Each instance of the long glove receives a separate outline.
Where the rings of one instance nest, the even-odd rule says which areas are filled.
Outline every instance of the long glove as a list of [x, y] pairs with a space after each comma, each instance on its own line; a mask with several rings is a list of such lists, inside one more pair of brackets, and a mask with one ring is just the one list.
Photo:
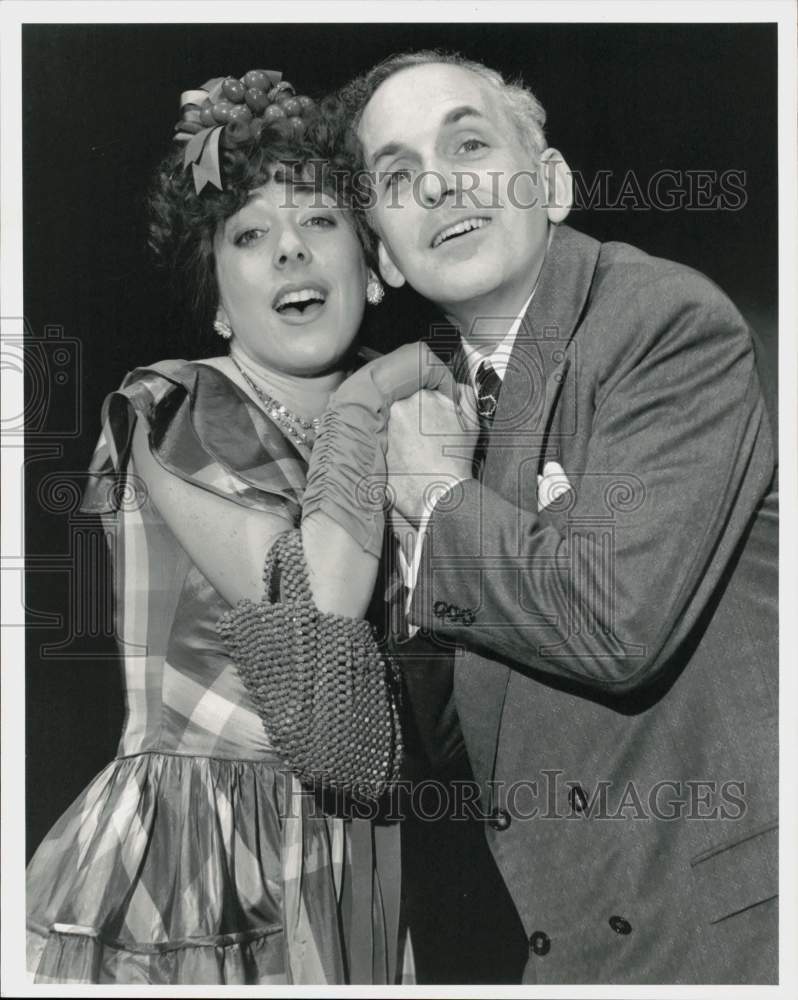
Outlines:
[[303, 503], [303, 519], [317, 512], [323, 512], [342, 527], [369, 553], [380, 556], [384, 527], [384, 488], [387, 476], [386, 452], [389, 411], [393, 402], [410, 396], [422, 389], [438, 389], [456, 401], [456, 387], [453, 377], [441, 360], [423, 343], [413, 343], [404, 346], [364, 366], [347, 379], [331, 397], [313, 448]]

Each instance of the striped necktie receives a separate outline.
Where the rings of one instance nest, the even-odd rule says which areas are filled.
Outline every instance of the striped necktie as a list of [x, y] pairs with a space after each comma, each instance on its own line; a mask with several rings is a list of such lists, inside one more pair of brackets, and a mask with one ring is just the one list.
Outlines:
[[480, 364], [475, 375], [476, 401], [481, 430], [475, 447], [473, 459], [473, 473], [476, 478], [480, 478], [489, 436], [489, 432], [497, 407], [502, 381], [489, 360], [483, 360]]
[[502, 381], [489, 360], [483, 360], [478, 367], [475, 377], [477, 408], [478, 415], [483, 428], [489, 428], [497, 407]]

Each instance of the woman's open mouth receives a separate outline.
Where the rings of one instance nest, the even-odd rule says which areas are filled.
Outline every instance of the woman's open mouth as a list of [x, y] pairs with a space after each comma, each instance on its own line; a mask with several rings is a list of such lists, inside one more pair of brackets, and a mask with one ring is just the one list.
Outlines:
[[298, 285], [284, 286], [273, 300], [272, 308], [280, 314], [284, 319], [299, 320], [305, 320], [312, 319], [322, 311], [327, 300], [328, 291], [315, 283], [306, 285]]

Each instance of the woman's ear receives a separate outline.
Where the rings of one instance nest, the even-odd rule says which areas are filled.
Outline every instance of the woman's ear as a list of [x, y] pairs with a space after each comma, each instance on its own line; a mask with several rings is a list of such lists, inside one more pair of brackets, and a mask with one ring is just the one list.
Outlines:
[[378, 246], [378, 261], [380, 274], [386, 283], [392, 287], [399, 288], [405, 284], [406, 280], [404, 276], [393, 261], [382, 240], [380, 240]]
[[224, 307], [220, 302], [217, 308], [215, 316], [214, 321], [224, 324], [229, 325], [229, 318]]
[[569, 213], [573, 202], [573, 183], [570, 169], [559, 151], [553, 148], [548, 148], [540, 155], [540, 160], [546, 195], [546, 207], [549, 221], [555, 224], [563, 222]]

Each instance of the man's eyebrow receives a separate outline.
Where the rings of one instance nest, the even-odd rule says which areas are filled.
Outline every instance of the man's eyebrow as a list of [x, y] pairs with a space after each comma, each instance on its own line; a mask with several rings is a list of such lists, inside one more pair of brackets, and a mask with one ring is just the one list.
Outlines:
[[477, 109], [471, 106], [464, 105], [453, 109], [448, 113], [443, 120], [442, 125], [450, 125], [456, 123], [465, 117], [472, 117], [485, 118], [484, 113]]
[[[441, 127], [445, 127], [456, 123], [466, 117], [475, 117], [485, 119], [485, 114], [481, 111], [471, 106], [463, 105], [453, 109], [446, 114], [441, 123]], [[396, 141], [392, 141], [379, 148], [374, 155], [372, 163], [376, 166], [381, 159], [389, 157], [403, 151], [406, 147], [402, 144]]]

